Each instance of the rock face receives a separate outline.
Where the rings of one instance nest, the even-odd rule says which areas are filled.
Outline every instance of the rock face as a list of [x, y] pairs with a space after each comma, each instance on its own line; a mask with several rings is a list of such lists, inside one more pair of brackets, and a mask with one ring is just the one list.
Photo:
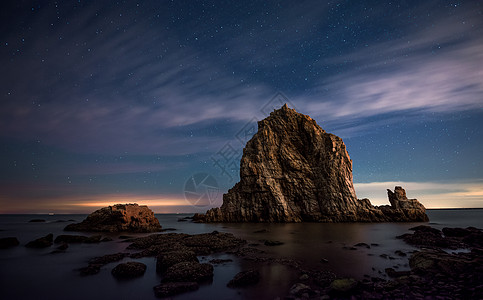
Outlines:
[[160, 231], [162, 227], [152, 211], [146, 206], [140, 206], [137, 204], [118, 204], [100, 209], [92, 213], [84, 220], [80, 223], [75, 224], [71, 224], [65, 227], [64, 230], [69, 231], [84, 231], [107, 232], [120, 232], [124, 231], [135, 232], [153, 232]]
[[285, 106], [276, 110], [268, 117], [258, 123], [258, 131], [247, 144], [243, 152], [240, 168], [240, 181], [223, 196], [223, 203], [221, 207], [211, 209], [204, 215], [195, 216], [197, 220], [208, 222], [300, 222], [304, 221], [321, 222], [362, 222], [385, 221], [428, 221], [424, 207], [416, 200], [407, 200], [403, 188], [397, 187], [391, 202], [391, 206], [373, 207], [368, 199], [358, 200], [353, 186], [352, 163], [342, 139], [324, 131], [313, 119]]

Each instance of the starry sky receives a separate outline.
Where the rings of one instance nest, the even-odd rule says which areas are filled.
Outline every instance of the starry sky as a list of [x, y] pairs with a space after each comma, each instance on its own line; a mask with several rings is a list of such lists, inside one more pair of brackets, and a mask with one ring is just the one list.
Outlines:
[[374, 204], [387, 204], [385, 189], [403, 184], [410, 198], [417, 198], [427, 207], [483, 207], [483, 1], [76, 1], [0, 1], [0, 213], [86, 213], [108, 204], [134, 202], [148, 205], [156, 212], [199, 212], [221, 204], [221, 197], [239, 178], [239, 161], [244, 144], [256, 130], [256, 122], [284, 103], [304, 114], [310, 115], [322, 128], [343, 138], [353, 162], [354, 181], [358, 198], [369, 197]]

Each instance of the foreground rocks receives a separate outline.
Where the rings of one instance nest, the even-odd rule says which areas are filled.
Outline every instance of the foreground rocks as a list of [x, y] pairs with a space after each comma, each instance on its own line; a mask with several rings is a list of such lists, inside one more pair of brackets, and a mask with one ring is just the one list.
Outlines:
[[[125, 240], [130, 243], [127, 249], [131, 251], [138, 251], [131, 253], [116, 253], [94, 258], [90, 260], [87, 266], [79, 270], [81, 275], [93, 275], [99, 273], [102, 267], [110, 263], [119, 261], [129, 257], [134, 259], [145, 257], [156, 257], [156, 270], [162, 277], [162, 282], [153, 288], [156, 297], [167, 297], [182, 293], [199, 289], [198, 284], [212, 281], [214, 271], [213, 264], [200, 263], [197, 256], [204, 255], [232, 250], [236, 250], [244, 245], [246, 241], [235, 237], [233, 234], [214, 231], [212, 233], [198, 234], [193, 235], [177, 233], [154, 234], [144, 237]], [[141, 276], [141, 267], [139, 273], [130, 271], [134, 269], [134, 262], [119, 265], [111, 272], [116, 277]], [[124, 273], [134, 275], [119, 275]]]
[[193, 220], [204, 222], [301, 222], [305, 221], [318, 222], [383, 222], [428, 221], [424, 206], [414, 199], [407, 199], [404, 190], [400, 187], [389, 193], [390, 206], [374, 207], [368, 199], [358, 200], [353, 186], [352, 163], [342, 139], [324, 131], [313, 119], [285, 106], [272, 112], [270, 116], [258, 123], [258, 131], [246, 145], [240, 164], [240, 181], [223, 196], [222, 207], [210, 209], [205, 215], [196, 215]]
[[[399, 271], [389, 268], [385, 270], [390, 279], [368, 277], [360, 282], [350, 278], [337, 278], [328, 283], [327, 281], [317, 282], [311, 279], [313, 275], [309, 271], [302, 277], [307, 281], [294, 284], [287, 299], [294, 299], [294, 297], [306, 299], [432, 299], [483, 299], [483, 251], [481, 244], [482, 230], [472, 227], [464, 229], [460, 228], [445, 228], [441, 231], [427, 226], [419, 226], [411, 229], [415, 232], [401, 236], [408, 243], [422, 247], [419, 251], [413, 252], [409, 259], [410, 270], [404, 271]], [[454, 252], [446, 250], [451, 248], [456, 249], [465, 248], [465, 251]]]
[[117, 204], [112, 206], [107, 207], [97, 210], [89, 215], [86, 219], [80, 223], [67, 225], [64, 230], [69, 231], [83, 231], [87, 232], [91, 231], [104, 232], [121, 232], [125, 231], [130, 232], [155, 232], [160, 231], [162, 227], [152, 211], [146, 206], [140, 206], [137, 204]]

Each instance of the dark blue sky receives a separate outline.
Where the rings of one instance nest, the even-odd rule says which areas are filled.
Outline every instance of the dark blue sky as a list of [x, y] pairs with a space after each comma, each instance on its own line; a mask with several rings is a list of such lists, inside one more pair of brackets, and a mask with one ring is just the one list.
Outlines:
[[0, 212], [87, 212], [107, 203], [138, 202], [150, 205], [158, 212], [185, 211], [204, 211], [207, 207], [194, 207], [185, 199], [188, 180], [198, 173], [211, 174], [220, 190], [219, 196], [211, 198], [211, 205], [221, 205], [220, 195], [236, 182], [239, 155], [255, 123], [284, 102], [315, 119], [322, 128], [343, 138], [354, 163], [354, 180], [358, 197], [368, 197], [378, 204], [385, 202], [385, 189], [401, 184], [428, 207], [483, 207], [483, 5], [481, 1], [300, 1], [76, 1], [1, 1], [0, 6], [0, 63], [2, 67], [0, 98]]

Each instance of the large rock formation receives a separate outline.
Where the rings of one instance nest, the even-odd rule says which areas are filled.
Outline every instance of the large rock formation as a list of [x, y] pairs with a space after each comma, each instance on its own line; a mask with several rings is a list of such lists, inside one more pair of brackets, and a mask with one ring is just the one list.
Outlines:
[[69, 231], [85, 231], [108, 232], [119, 232], [123, 231], [136, 232], [153, 232], [160, 231], [162, 227], [152, 211], [146, 206], [140, 206], [137, 204], [115, 204], [117, 205], [110, 206], [97, 210], [89, 215], [86, 219], [80, 223], [67, 225], [64, 230]]
[[240, 169], [240, 181], [223, 196], [223, 205], [219, 208], [213, 208], [197, 218], [207, 222], [297, 222], [308, 221], [323, 222], [428, 221], [424, 208], [417, 200], [409, 200], [400, 194], [402, 188], [396, 187], [396, 196], [392, 197], [391, 206], [373, 207], [368, 199], [358, 200], [353, 186], [352, 163], [342, 139], [324, 131], [313, 119], [285, 106], [276, 110], [268, 117], [258, 123], [258, 131], [246, 145], [243, 152]]

